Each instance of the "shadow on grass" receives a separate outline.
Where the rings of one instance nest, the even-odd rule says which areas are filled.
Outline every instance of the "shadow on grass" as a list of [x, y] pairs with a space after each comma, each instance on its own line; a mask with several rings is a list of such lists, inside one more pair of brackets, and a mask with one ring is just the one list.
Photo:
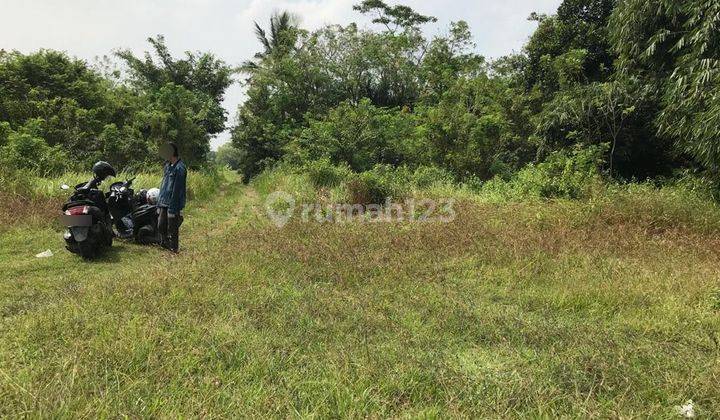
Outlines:
[[90, 260], [85, 260], [89, 263], [115, 263], [122, 262], [123, 259], [131, 259], [138, 256], [135, 251], [150, 252], [156, 248], [154, 245], [145, 245], [132, 242], [127, 242], [116, 239], [111, 247], [107, 249], [100, 255]]
[[117, 246], [114, 242], [110, 248], [105, 250], [99, 255], [94, 258], [90, 259], [83, 260], [88, 263], [116, 263], [121, 261], [121, 255], [123, 251], [124, 246], [119, 244]]
[[131, 239], [123, 240], [115, 239], [111, 248], [98, 258], [96, 258], [96, 261], [107, 262], [120, 262], [121, 258], [130, 259], [137, 258], [137, 253], [139, 252], [143, 253], [159, 251], [163, 251], [158, 244], [153, 243], [151, 244], [143, 244], [135, 242]]

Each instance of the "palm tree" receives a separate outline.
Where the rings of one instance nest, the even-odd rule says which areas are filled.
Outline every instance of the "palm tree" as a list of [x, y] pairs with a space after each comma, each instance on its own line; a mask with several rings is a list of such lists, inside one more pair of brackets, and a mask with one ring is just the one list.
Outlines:
[[270, 26], [269, 33], [261, 27], [259, 23], [254, 20], [254, 30], [256, 38], [259, 40], [263, 47], [264, 51], [256, 53], [253, 60], [248, 60], [241, 65], [241, 70], [248, 72], [252, 72], [258, 69], [260, 60], [272, 54], [284, 54], [291, 50], [295, 45], [296, 38], [294, 30], [297, 28], [297, 17], [288, 11], [276, 12], [270, 17]]

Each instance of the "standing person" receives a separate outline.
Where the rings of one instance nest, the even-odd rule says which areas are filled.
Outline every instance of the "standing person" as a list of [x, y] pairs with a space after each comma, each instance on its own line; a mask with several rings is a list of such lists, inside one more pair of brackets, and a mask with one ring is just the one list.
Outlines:
[[183, 221], [182, 211], [185, 205], [186, 193], [186, 179], [187, 173], [186, 166], [179, 157], [178, 148], [174, 143], [170, 142], [161, 147], [160, 152], [162, 157], [166, 159], [163, 177], [158, 198], [158, 210], [159, 214], [158, 223], [158, 227], [161, 237], [161, 246], [174, 252], [177, 253], [179, 249], [179, 228]]

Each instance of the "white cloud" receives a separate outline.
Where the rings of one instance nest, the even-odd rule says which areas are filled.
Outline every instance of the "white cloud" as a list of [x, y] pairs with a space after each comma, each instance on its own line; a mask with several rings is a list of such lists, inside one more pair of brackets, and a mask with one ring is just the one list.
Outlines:
[[352, 10], [353, 0], [321, 0], [317, 1], [309, 0], [294, 1], [286, 0], [269, 2], [261, 0], [252, 0], [248, 7], [241, 11], [237, 16], [237, 22], [244, 26], [247, 22], [257, 21], [262, 24], [266, 22], [271, 14], [276, 11], [287, 10], [299, 17], [303, 28], [313, 30], [328, 24], [339, 23], [345, 24], [351, 22], [353, 18], [357, 18], [357, 14]]

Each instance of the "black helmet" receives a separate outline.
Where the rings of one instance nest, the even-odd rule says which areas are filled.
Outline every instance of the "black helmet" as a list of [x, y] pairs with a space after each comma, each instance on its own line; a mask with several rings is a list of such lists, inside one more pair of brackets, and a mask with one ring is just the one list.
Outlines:
[[115, 176], [116, 173], [113, 167], [108, 163], [104, 161], [99, 161], [93, 165], [92, 170], [94, 174], [96, 179], [103, 180], [110, 176]]

